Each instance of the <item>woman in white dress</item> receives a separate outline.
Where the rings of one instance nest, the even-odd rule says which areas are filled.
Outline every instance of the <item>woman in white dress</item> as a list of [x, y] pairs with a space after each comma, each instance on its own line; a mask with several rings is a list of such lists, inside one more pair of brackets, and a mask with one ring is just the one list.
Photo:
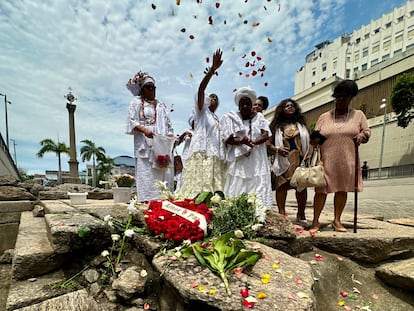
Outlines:
[[205, 90], [212, 76], [222, 63], [222, 51], [217, 49], [213, 55], [213, 63], [200, 83], [196, 99], [196, 103], [194, 111], [194, 131], [189, 149], [189, 155], [183, 173], [183, 180], [180, 192], [187, 197], [194, 197], [199, 193], [205, 191], [215, 192], [216, 191], [223, 191], [226, 169], [224, 157], [223, 143], [221, 137], [219, 119], [215, 113], [219, 105], [219, 101], [216, 94], [211, 94], [206, 97]]
[[[153, 159], [154, 155], [153, 148], [153, 139], [155, 135], [167, 136], [174, 140], [173, 128], [168, 113], [166, 105], [155, 98], [156, 87], [154, 79], [146, 73], [140, 71], [133, 78], [129, 80], [126, 86], [134, 96], [129, 106], [126, 133], [134, 136], [134, 154], [136, 162], [135, 169], [137, 194], [139, 202], [146, 202], [160, 199], [160, 190], [156, 185], [156, 180], [166, 181], [169, 188], [172, 190], [173, 184], [173, 167], [164, 169], [153, 168]], [[170, 158], [173, 158], [171, 153]]]
[[224, 139], [226, 144], [228, 169], [224, 192], [226, 196], [233, 197], [237, 196], [243, 193], [256, 193], [261, 200], [264, 206], [268, 208], [272, 206], [272, 198], [270, 172], [270, 166], [267, 157], [267, 150], [266, 143], [271, 134], [268, 123], [263, 114], [255, 112], [252, 108], [256, 98], [255, 90], [245, 87], [237, 90], [235, 96], [235, 101], [239, 108], [239, 112], [229, 112], [222, 117], [221, 124]]

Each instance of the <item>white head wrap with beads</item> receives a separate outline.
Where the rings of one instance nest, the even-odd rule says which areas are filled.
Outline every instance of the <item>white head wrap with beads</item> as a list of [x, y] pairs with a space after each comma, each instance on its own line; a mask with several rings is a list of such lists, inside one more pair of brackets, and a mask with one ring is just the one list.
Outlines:
[[141, 94], [141, 88], [145, 85], [149, 83], [153, 83], [155, 86], [155, 79], [145, 72], [139, 71], [139, 72], [135, 74], [133, 78], [129, 79], [129, 80], [126, 85], [127, 89], [135, 96], [140, 96]]
[[252, 89], [249, 87], [242, 87], [237, 90], [235, 94], [235, 102], [237, 106], [239, 106], [240, 100], [244, 97], [246, 97], [250, 99], [252, 104], [254, 104], [256, 100], [256, 92]]

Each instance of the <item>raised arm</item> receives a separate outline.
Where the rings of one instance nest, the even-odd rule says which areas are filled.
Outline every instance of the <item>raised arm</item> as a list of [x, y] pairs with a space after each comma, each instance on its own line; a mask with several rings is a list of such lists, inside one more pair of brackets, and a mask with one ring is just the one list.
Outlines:
[[198, 100], [197, 105], [198, 103], [198, 110], [202, 110], [204, 104], [205, 90], [212, 76], [215, 72], [222, 64], [222, 52], [219, 48], [214, 52], [213, 57], [213, 63], [211, 67], [209, 69], [200, 83], [198, 91], [198, 97], [197, 95]]

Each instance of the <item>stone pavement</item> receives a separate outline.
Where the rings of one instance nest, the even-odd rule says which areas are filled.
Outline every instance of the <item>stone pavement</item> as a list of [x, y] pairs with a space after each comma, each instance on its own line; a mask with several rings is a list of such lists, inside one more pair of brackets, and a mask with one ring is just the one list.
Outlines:
[[[358, 193], [357, 202], [358, 215], [372, 215], [386, 220], [398, 218], [414, 218], [413, 207], [414, 209], [414, 177], [404, 177], [400, 178], [376, 179], [364, 181], [364, 188], [363, 192]], [[297, 208], [294, 189], [288, 192], [286, 208], [291, 220], [296, 219], [296, 212]], [[330, 222], [333, 218], [333, 194], [328, 194], [325, 207], [320, 218], [322, 222], [326, 221]], [[348, 193], [348, 199], [343, 216], [345, 221], [350, 217], [353, 218], [354, 208], [354, 193]], [[310, 188], [308, 191], [308, 196], [306, 213], [308, 221], [311, 221], [313, 217], [313, 200], [314, 190]]]

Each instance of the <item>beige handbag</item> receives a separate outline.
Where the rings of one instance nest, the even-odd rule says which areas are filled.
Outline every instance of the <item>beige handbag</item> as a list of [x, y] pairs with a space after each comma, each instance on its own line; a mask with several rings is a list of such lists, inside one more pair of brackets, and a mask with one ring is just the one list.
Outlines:
[[[321, 161], [320, 160], [320, 151], [319, 146], [314, 147], [310, 145], [300, 166], [296, 168], [292, 177], [290, 183], [293, 187], [301, 188], [312, 187], [321, 187], [326, 186], [326, 183], [324, 175], [324, 169]], [[311, 152], [311, 156], [307, 155]]]

